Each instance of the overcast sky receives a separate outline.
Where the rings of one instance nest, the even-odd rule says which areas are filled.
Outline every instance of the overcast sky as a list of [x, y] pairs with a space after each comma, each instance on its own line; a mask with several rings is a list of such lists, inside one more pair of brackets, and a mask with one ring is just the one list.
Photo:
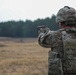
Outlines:
[[70, 6], [74, 8], [76, 8], [76, 0], [0, 0], [0, 22], [3, 21], [14, 20], [18, 21], [19, 20], [24, 20], [25, 21], [27, 19], [31, 20], [35, 20], [39, 18], [42, 18], [51, 17], [53, 13], [54, 14], [56, 15], [59, 9], [65, 6]]

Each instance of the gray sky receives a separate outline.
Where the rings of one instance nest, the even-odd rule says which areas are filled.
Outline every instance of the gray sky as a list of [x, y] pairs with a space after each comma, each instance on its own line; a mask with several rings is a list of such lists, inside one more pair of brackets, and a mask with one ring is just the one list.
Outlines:
[[14, 20], [18, 21], [19, 20], [24, 20], [25, 21], [27, 19], [31, 20], [35, 20], [39, 18], [42, 18], [51, 17], [53, 13], [54, 14], [56, 15], [59, 9], [65, 6], [70, 6], [76, 9], [76, 0], [0, 0], [0, 22], [3, 21]]

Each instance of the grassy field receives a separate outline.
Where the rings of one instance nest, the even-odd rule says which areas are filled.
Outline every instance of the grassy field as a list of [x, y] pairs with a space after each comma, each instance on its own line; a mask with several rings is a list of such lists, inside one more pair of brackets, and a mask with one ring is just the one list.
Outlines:
[[35, 39], [28, 39], [24, 41], [25, 40], [21, 41], [17, 40], [17, 42], [15, 38], [15, 40], [10, 39], [12, 40], [7, 39], [9, 40], [2, 39], [4, 40], [0, 40], [0, 75], [47, 75], [47, 71], [48, 67], [47, 68], [48, 62], [48, 51], [51, 49], [44, 48], [38, 45], [37, 40], [38, 39], [33, 40]]

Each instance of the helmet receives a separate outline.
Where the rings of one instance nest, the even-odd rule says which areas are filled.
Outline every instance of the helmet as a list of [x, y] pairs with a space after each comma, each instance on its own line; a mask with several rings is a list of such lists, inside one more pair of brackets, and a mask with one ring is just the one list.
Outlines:
[[76, 21], [76, 10], [74, 8], [67, 6], [65, 6], [59, 10], [56, 17], [56, 21], [57, 23], [61, 22], [70, 21], [74, 21], [72, 22]]

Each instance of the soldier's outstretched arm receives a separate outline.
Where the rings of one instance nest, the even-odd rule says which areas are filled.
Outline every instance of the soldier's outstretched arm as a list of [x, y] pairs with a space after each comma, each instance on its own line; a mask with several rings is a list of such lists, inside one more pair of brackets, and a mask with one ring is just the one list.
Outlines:
[[39, 46], [40, 44], [42, 47], [51, 48], [52, 40], [52, 35], [54, 31], [52, 31], [48, 28], [47, 27], [43, 30], [45, 31], [41, 30], [37, 31], [39, 32], [38, 39]]

